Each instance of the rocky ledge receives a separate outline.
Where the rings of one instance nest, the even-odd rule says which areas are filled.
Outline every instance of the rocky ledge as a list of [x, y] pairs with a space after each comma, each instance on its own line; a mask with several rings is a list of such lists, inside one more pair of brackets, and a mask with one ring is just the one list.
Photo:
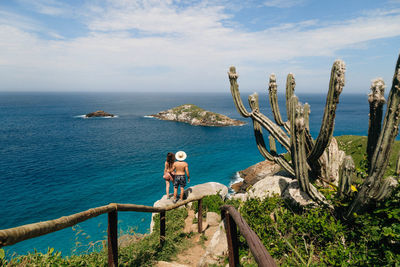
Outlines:
[[85, 116], [86, 118], [95, 117], [113, 117], [116, 115], [100, 110], [90, 113], [86, 114]]
[[240, 126], [246, 124], [243, 122], [238, 120], [232, 119], [224, 115], [205, 110], [195, 105], [191, 104], [186, 104], [168, 110], [162, 111], [156, 114], [150, 115], [152, 117], [157, 118], [162, 120], [175, 121], [187, 123], [197, 126]]
[[231, 185], [231, 187], [235, 193], [230, 196], [233, 199], [238, 199], [242, 201], [247, 201], [248, 199], [255, 198], [263, 199], [268, 197], [279, 196], [288, 201], [288, 203], [295, 207], [311, 207], [316, 205], [308, 195], [301, 190], [297, 180], [290, 176], [287, 172], [280, 170], [280, 166], [273, 162], [265, 160], [249, 167], [249, 168], [238, 172], [243, 181]]

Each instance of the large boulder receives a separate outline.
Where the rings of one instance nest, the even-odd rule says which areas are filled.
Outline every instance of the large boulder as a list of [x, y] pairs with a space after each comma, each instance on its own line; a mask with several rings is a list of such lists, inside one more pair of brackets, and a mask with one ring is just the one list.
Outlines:
[[281, 167], [275, 163], [270, 161], [265, 160], [249, 167], [246, 169], [238, 172], [239, 176], [244, 180], [240, 182], [230, 186], [235, 192], [244, 193], [248, 187], [267, 177], [272, 175], [279, 171]]
[[[226, 254], [227, 256], [228, 250], [227, 241], [225, 229], [224, 221], [221, 221], [218, 228], [214, 234], [206, 250], [206, 252], [200, 260], [197, 266], [207, 266], [215, 264], [219, 266], [223, 263], [223, 259]], [[221, 260], [222, 258], [222, 262], [220, 262]]]
[[206, 223], [210, 226], [215, 226], [219, 225], [220, 221], [221, 221], [221, 217], [220, 214], [219, 214], [215, 212], [207, 212], [206, 217]]
[[299, 184], [297, 180], [292, 180], [288, 185], [285, 190], [282, 194], [282, 198], [289, 200], [292, 206], [305, 208], [304, 207], [316, 206], [316, 203], [309, 197], [307, 193], [303, 192], [300, 188]]
[[288, 186], [293, 180], [287, 177], [276, 175], [272, 176], [268, 176], [254, 184], [248, 191], [248, 194], [247, 192], [249, 198], [257, 198], [264, 199], [268, 197], [271, 197], [275, 195], [281, 196]]
[[[340, 167], [343, 161], [345, 156], [345, 152], [339, 149], [337, 141], [335, 138], [332, 138], [330, 143], [328, 147], [320, 159], [322, 164], [326, 166], [325, 173], [323, 173], [324, 177], [331, 183], [332, 183], [337, 186], [338, 186], [339, 179], [339, 175]], [[323, 184], [321, 185], [327, 185], [329, 184], [325, 184], [323, 181], [317, 180]]]
[[[225, 199], [228, 193], [228, 187], [222, 184], [215, 182], [207, 182], [209, 183], [200, 184], [187, 188], [184, 192], [184, 199], [190, 200], [205, 196], [219, 194], [223, 200]], [[173, 205], [173, 196], [169, 200], [165, 194], [161, 199], [155, 202], [153, 206], [156, 207], [165, 207]], [[150, 227], [150, 234], [153, 230], [154, 223], [153, 218], [156, 213], [153, 213], [151, 222]], [[181, 206], [183, 208], [185, 207]]]

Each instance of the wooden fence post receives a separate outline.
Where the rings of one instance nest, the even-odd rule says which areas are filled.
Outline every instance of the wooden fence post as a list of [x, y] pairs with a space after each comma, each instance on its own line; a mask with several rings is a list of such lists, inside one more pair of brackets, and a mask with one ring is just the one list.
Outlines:
[[234, 267], [239, 266], [239, 253], [238, 248], [237, 233], [237, 229], [235, 221], [234, 221], [231, 216], [227, 211], [225, 215], [225, 216], [227, 240], [228, 245], [229, 257], [229, 265], [230, 267]]
[[163, 211], [161, 212], [160, 213], [160, 244], [163, 245], [165, 241], [165, 236], [166, 222], [165, 213], [167, 212]]
[[118, 265], [118, 237], [117, 216], [117, 212], [116, 210], [108, 213], [108, 266], [117, 267]]
[[201, 233], [202, 231], [202, 199], [198, 200], [198, 233]]

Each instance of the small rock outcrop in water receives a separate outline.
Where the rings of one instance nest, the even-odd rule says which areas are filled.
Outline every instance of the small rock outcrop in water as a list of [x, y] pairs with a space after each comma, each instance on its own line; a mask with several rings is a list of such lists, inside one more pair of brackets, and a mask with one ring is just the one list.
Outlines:
[[114, 117], [114, 114], [111, 114], [101, 110], [98, 110], [98, 111], [86, 114], [85, 116], [86, 118], [95, 117]]
[[175, 121], [187, 123], [198, 126], [240, 126], [245, 124], [244, 122], [237, 120], [232, 119], [224, 115], [215, 113], [213, 112], [207, 111], [195, 105], [191, 104], [186, 104], [174, 108], [151, 115], [149, 116], [164, 120]]

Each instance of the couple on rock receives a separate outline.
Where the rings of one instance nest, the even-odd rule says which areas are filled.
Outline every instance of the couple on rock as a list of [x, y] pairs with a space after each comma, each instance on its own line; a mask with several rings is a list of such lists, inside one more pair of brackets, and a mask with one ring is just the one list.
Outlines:
[[190, 182], [190, 177], [189, 173], [188, 164], [184, 161], [188, 155], [183, 151], [178, 151], [175, 155], [170, 152], [167, 154], [167, 158], [165, 163], [164, 174], [163, 178], [165, 179], [166, 185], [166, 191], [167, 199], [169, 199], [169, 191], [170, 181], [172, 181], [174, 188], [174, 198], [173, 202], [176, 203], [177, 201], [177, 197], [178, 187], [180, 187], [180, 200], [183, 200], [184, 188], [186, 185], [186, 178], [185, 173], [188, 178], [188, 182]]

